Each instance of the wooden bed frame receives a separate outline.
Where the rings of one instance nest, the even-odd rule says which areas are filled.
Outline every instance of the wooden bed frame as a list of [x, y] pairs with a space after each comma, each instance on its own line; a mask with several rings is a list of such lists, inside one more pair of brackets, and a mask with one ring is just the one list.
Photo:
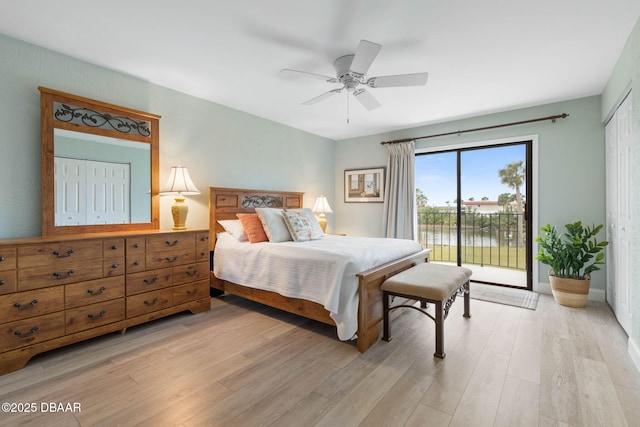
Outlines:
[[[419, 263], [428, 261], [429, 250], [425, 250], [393, 261], [356, 274], [359, 280], [359, 301], [358, 314], [357, 349], [362, 353], [379, 340], [382, 330], [383, 308], [380, 286], [386, 279]], [[278, 207], [288, 209], [303, 208], [303, 192], [291, 192], [209, 187], [209, 217], [210, 249], [213, 255], [217, 233], [223, 231], [217, 220], [237, 219], [236, 213], [254, 213], [256, 207]], [[215, 278], [212, 262], [211, 275], [211, 287], [215, 289], [328, 324], [335, 325], [328, 312], [321, 304], [300, 299], [285, 297], [274, 292], [257, 289]], [[398, 305], [405, 301], [397, 301]]]

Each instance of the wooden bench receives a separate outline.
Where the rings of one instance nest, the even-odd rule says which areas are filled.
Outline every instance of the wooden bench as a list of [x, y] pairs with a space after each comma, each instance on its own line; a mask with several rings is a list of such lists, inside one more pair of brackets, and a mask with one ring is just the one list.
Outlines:
[[[382, 284], [383, 298], [383, 317], [384, 325], [383, 340], [391, 341], [390, 328], [390, 311], [402, 307], [413, 308], [428, 316], [435, 322], [436, 338], [436, 350], [433, 356], [444, 359], [444, 321], [448, 315], [449, 310], [459, 293], [464, 295], [464, 318], [470, 318], [470, 305], [469, 301], [470, 287], [469, 282], [472, 272], [468, 268], [428, 262], [413, 267], [389, 278]], [[420, 301], [421, 308], [411, 305], [404, 305], [390, 306], [390, 299], [393, 295]], [[433, 316], [426, 311], [428, 302], [434, 304], [435, 312]]]

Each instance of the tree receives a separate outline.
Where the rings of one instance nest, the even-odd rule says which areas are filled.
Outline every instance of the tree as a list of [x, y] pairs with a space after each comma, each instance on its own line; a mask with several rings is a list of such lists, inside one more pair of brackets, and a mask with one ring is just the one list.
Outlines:
[[510, 202], [515, 201], [515, 194], [511, 193], [501, 193], [498, 197], [498, 205], [503, 207], [504, 212], [508, 211], [507, 206]]
[[428, 200], [427, 196], [423, 193], [421, 189], [417, 188], [416, 189], [416, 201], [417, 207], [426, 207], [427, 205]]
[[480, 199], [483, 201], [488, 201], [489, 199], [489, 197], [485, 196], [484, 196]]
[[516, 197], [516, 210], [518, 214], [518, 227], [517, 225], [518, 243], [519, 246], [524, 243], [523, 222], [523, 217], [524, 209], [520, 187], [524, 184], [526, 175], [525, 174], [525, 168], [522, 160], [520, 161], [508, 163], [505, 168], [498, 171], [498, 174], [503, 184], [507, 185], [511, 188], [515, 189]]

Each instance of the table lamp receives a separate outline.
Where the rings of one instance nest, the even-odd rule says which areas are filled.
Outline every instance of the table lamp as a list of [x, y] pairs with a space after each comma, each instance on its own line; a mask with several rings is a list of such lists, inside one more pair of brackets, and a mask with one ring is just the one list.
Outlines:
[[175, 195], [175, 202], [172, 206], [171, 210], [174, 223], [173, 230], [186, 230], [185, 224], [188, 212], [188, 205], [184, 203], [185, 200], [184, 195], [196, 195], [201, 194], [191, 179], [188, 172], [187, 168], [180, 165], [176, 166], [172, 166], [169, 178], [164, 186], [160, 190], [160, 195]]
[[326, 196], [320, 195], [316, 200], [313, 208], [311, 209], [314, 213], [318, 214], [318, 222], [323, 232], [326, 232], [327, 221], [325, 213], [333, 213], [333, 212], [328, 202]]

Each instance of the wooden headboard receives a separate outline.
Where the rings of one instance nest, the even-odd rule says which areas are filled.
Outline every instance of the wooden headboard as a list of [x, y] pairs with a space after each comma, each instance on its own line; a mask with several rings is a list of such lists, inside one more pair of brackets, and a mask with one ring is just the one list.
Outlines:
[[216, 238], [217, 233], [224, 230], [217, 221], [220, 220], [237, 219], [236, 214], [241, 213], [253, 213], [257, 207], [294, 209], [303, 207], [303, 192], [295, 192], [228, 188], [227, 188], [209, 187], [209, 234], [210, 250], [212, 251], [215, 246]]

